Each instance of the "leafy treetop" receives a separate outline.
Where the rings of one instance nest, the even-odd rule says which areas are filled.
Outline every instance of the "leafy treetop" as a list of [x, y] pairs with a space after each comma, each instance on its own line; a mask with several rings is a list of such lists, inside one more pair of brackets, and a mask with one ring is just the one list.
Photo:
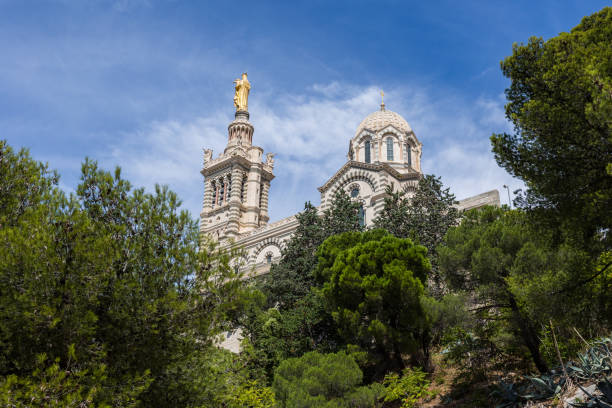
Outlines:
[[[572, 220], [572, 228], [584, 230], [587, 237], [612, 227], [612, 118], [612, 8], [608, 7], [586, 18], [569, 33], [563, 33], [546, 41], [539, 38], [530, 38], [527, 44], [514, 44], [512, 54], [501, 63], [502, 72], [512, 81], [507, 91], [506, 117], [514, 124], [515, 133], [494, 134], [491, 139], [497, 162], [511, 174], [525, 181], [529, 193], [516, 202], [521, 206], [543, 210], [557, 219], [552, 225]], [[607, 241], [612, 238], [608, 232]]]

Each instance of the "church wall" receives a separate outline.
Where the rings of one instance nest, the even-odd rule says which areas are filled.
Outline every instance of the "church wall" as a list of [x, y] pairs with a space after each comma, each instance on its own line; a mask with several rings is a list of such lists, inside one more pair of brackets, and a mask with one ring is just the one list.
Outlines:
[[234, 245], [242, 247], [246, 254], [246, 267], [243, 271], [253, 276], [268, 272], [271, 265], [267, 262], [266, 255], [269, 251], [272, 255], [271, 263], [279, 262], [280, 258], [281, 252], [290, 237], [298, 226], [298, 222], [294, 215], [281, 220], [261, 227], [241, 235], [236, 240]]
[[[253, 276], [260, 275], [269, 271], [271, 265], [266, 258], [267, 253], [272, 253], [271, 263], [279, 262], [283, 249], [297, 227], [299, 223], [294, 215], [259, 228], [238, 237], [234, 244], [241, 247], [246, 251], [246, 256], [242, 263], [246, 266], [244, 271]], [[345, 183], [344, 188], [356, 185], [363, 191], [368, 193], [367, 200], [358, 199], [365, 204], [366, 212], [366, 225], [372, 226], [374, 219], [384, 206], [384, 191], [373, 191], [367, 182], [360, 181]], [[476, 196], [460, 200], [457, 206], [460, 210], [467, 210], [487, 205], [500, 206], [499, 193], [496, 189]], [[415, 186], [415, 181], [401, 183], [402, 186]], [[319, 206], [319, 213], [323, 213], [323, 208]], [[401, 186], [398, 181], [395, 185]]]
[[343, 175], [328, 189], [321, 193], [321, 206], [322, 210], [327, 209], [331, 203], [336, 192], [340, 188], [344, 189], [350, 197], [350, 188], [353, 184], [360, 188], [359, 198], [363, 199], [367, 198], [371, 198], [374, 193], [378, 190], [380, 182], [379, 177], [375, 172], [362, 169], [351, 169]]
[[281, 248], [276, 244], [268, 244], [260, 250], [256, 257], [254, 261], [255, 264], [266, 263], [268, 262], [268, 256], [271, 261], [280, 258], [281, 254]]
[[457, 206], [458, 210], [465, 211], [482, 207], [488, 205], [499, 207], [500, 205], [500, 198], [498, 190], [492, 190], [490, 191], [460, 200]]

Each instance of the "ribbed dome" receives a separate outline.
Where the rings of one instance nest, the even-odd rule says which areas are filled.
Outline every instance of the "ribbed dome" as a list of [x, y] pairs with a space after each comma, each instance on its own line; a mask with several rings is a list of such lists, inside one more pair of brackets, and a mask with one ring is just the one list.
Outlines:
[[367, 129], [376, 132], [380, 131], [389, 125], [391, 125], [403, 132], [410, 132], [411, 128], [405, 119], [400, 115], [394, 112], [387, 110], [379, 110], [368, 115], [359, 125], [355, 134], [357, 136], [363, 129]]

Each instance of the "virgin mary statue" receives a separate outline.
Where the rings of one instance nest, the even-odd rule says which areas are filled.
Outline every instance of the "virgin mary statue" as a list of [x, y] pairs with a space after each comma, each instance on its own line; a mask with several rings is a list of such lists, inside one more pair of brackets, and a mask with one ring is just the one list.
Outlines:
[[248, 97], [251, 86], [247, 78], [247, 73], [242, 73], [242, 79], [236, 79], [234, 82], [235, 86], [234, 105], [238, 111], [248, 111]]

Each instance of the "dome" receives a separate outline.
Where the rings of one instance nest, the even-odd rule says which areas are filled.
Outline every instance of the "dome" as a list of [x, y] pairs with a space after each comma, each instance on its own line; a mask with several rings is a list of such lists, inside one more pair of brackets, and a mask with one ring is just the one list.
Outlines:
[[357, 136], [362, 130], [367, 129], [376, 133], [388, 126], [391, 125], [402, 132], [411, 132], [410, 126], [404, 118], [397, 113], [383, 109], [369, 114], [359, 125], [355, 134]]

